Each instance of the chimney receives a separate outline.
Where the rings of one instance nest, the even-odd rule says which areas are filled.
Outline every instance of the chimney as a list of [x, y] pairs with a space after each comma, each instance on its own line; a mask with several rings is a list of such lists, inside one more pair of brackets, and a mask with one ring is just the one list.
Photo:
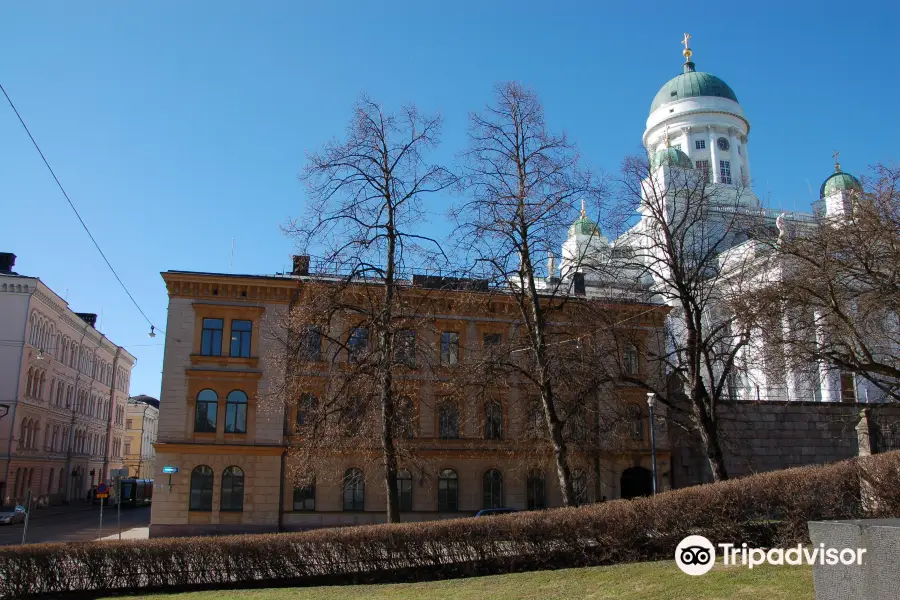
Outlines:
[[93, 313], [76, 313], [76, 315], [89, 325], [92, 327], [96, 328], [97, 314]]
[[585, 296], [586, 294], [585, 276], [584, 273], [579, 273], [577, 272], [573, 274], [574, 294], [578, 296]]
[[306, 255], [293, 255], [293, 266], [292, 275], [309, 275], [310, 260], [310, 256]]
[[0, 273], [8, 274], [12, 274], [12, 270], [15, 264], [16, 255], [13, 253], [8, 253], [4, 252], [0, 254]]

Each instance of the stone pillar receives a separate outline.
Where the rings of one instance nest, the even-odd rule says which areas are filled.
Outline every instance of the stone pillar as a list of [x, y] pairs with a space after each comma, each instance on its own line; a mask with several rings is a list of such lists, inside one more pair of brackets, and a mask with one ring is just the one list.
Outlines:
[[737, 186], [741, 185], [741, 157], [738, 151], [739, 139], [734, 128], [729, 128], [729, 142], [731, 146], [731, 174], [733, 184]]
[[712, 177], [712, 183], [720, 183], [719, 165], [718, 163], [719, 157], [716, 142], [716, 133], [713, 126], [707, 126], [708, 132], [708, 143], [710, 150], [710, 166]]
[[744, 146], [743, 157], [745, 172], [747, 180], [747, 185], [751, 187], [752, 183], [750, 168], [749, 153], [748, 145], [749, 141], [748, 137], [744, 136], [743, 139]]
[[[841, 402], [840, 378], [840, 374], [828, 366], [823, 360], [818, 363], [819, 378], [821, 389], [821, 400], [824, 402]], [[826, 341], [826, 334], [823, 323], [825, 317], [818, 311], [814, 311], [814, 317], [816, 336], [816, 343], [820, 346], [824, 345]]]
[[693, 146], [694, 142], [691, 138], [691, 126], [681, 127], [684, 141], [684, 151], [687, 156], [691, 159], [692, 164], [694, 163], [693, 156]]

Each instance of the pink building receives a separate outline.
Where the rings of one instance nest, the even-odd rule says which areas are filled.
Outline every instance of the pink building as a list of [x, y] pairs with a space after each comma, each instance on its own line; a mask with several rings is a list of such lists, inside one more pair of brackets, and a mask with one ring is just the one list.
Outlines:
[[71, 312], [67, 303], [36, 277], [23, 276], [13, 272], [15, 254], [0, 253], [0, 498], [4, 505], [23, 503], [29, 490], [37, 504], [55, 504], [86, 498], [93, 487], [102, 480], [109, 480], [109, 470], [122, 467], [126, 410], [131, 370], [136, 358], [95, 329], [96, 314]]

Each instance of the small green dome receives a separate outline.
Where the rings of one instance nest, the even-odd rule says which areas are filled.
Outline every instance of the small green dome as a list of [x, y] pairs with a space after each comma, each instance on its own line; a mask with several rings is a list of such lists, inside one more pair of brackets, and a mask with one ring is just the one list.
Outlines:
[[654, 112], [657, 108], [669, 103], [686, 98], [706, 96], [726, 98], [738, 103], [736, 95], [732, 89], [720, 78], [711, 74], [703, 72], [695, 72], [691, 62], [685, 64], [685, 72], [673, 78], [660, 88], [651, 104], [650, 113]]
[[824, 181], [820, 189], [820, 198], [824, 198], [838, 191], [844, 190], [848, 191], [852, 190], [859, 191], [862, 189], [860, 182], [855, 177], [848, 173], [838, 170]]
[[666, 165], [672, 167], [686, 168], [689, 169], [693, 168], [693, 164], [690, 158], [682, 151], [673, 147], [666, 147], [652, 154], [649, 161], [651, 169], [655, 169], [661, 165]]
[[583, 213], [580, 217], [573, 222], [569, 229], [569, 236], [577, 235], [593, 236], [600, 237], [601, 234], [598, 225], [591, 220]]

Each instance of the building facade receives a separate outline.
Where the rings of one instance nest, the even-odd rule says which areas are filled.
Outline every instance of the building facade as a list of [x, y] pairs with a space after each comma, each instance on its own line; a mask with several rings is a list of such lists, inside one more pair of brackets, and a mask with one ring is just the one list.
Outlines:
[[0, 447], [2, 454], [2, 500], [5, 505], [24, 503], [28, 494], [39, 504], [54, 504], [86, 499], [94, 486], [109, 478], [109, 470], [122, 467], [126, 409], [130, 377], [136, 358], [96, 330], [96, 314], [71, 312], [67, 303], [38, 278], [13, 273], [15, 255], [3, 252], [0, 256], [0, 401]]
[[[281, 325], [292, 302], [303, 302], [304, 291], [318, 276], [301, 273], [273, 276], [252, 276], [169, 271], [162, 274], [170, 296], [164, 364], [151, 536], [231, 532], [292, 530], [339, 525], [374, 523], [383, 520], [385, 502], [382, 471], [372, 459], [377, 448], [354, 448], [327, 455], [303, 483], [297, 483], [291, 449], [305, 440], [292, 427], [303, 422], [298, 407], [271, 401], [271, 390], [276, 388], [284, 370], [272, 357], [282, 350], [277, 341], [286, 337]], [[491, 341], [506, 338], [515, 330], [516, 312], [511, 297], [498, 293], [489, 305], [460, 302], [461, 291], [432, 289], [440, 309], [416, 335], [444, 366], [451, 338], [454, 358], [434, 376], [405, 375], [415, 415], [402, 442], [418, 459], [400, 465], [401, 519], [407, 521], [460, 517], [497, 505], [526, 509], [559, 506], [562, 498], [552, 468], [534, 468], [536, 443], [529, 447], [529, 407], [524, 392], [513, 386], [497, 391], [496, 404], [484, 405], [472, 398], [460, 398], [447, 413], [447, 404], [435, 401], [453, 378], [453, 368], [463, 370]], [[631, 406], [628, 435], [593, 452], [573, 452], [570, 462], [580, 501], [587, 502], [645, 494], [652, 488], [650, 435], [646, 394], [636, 386], [608, 391], [603, 399]], [[641, 306], [639, 312], [624, 299], [612, 302], [612, 310], [639, 314], [645, 340], [657, 338], [646, 333], [662, 326], [666, 308]], [[322, 342], [306, 367], [311, 395], [318, 393], [317, 369], [323, 368], [333, 355], [339, 367], [351, 359], [348, 352], [333, 352]], [[667, 436], [660, 435], [657, 446], [660, 489], [669, 487]], [[338, 335], [351, 338], [359, 332], [348, 322]], [[598, 393], [586, 394], [584, 403], [599, 402]], [[646, 362], [634, 355], [635, 369], [646, 368]], [[417, 285], [406, 282], [414, 294]]]
[[157, 439], [159, 415], [159, 400], [148, 396], [140, 395], [128, 399], [125, 417], [125, 431], [123, 455], [123, 466], [128, 468], [130, 477], [145, 479], [153, 479], [155, 471], [155, 450], [154, 445]]

